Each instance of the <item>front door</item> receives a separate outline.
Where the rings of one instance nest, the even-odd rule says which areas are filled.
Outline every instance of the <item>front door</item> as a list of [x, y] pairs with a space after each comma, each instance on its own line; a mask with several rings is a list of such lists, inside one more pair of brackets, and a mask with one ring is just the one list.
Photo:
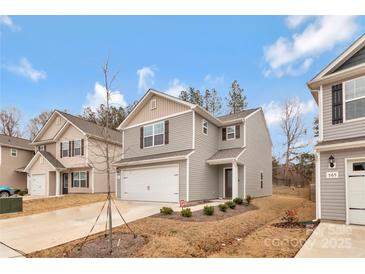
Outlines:
[[349, 170], [348, 185], [348, 199], [349, 213], [348, 220], [350, 224], [354, 224], [365, 225], [365, 161], [352, 161], [354, 162], [349, 162], [348, 166]]
[[232, 198], [232, 169], [225, 169], [225, 175], [224, 173], [225, 183], [225, 198]]
[[62, 193], [64, 194], [68, 194], [68, 175], [69, 175], [68, 173], [64, 173], [62, 176], [63, 180], [62, 181], [62, 189], [63, 189]]

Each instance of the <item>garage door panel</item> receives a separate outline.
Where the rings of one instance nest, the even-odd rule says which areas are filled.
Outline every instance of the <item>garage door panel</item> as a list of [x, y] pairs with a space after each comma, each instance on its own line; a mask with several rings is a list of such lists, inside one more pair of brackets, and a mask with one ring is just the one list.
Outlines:
[[31, 195], [46, 195], [46, 181], [45, 177], [47, 177], [43, 174], [39, 175], [32, 175], [31, 178]]
[[122, 199], [132, 200], [151, 201], [179, 202], [179, 170], [178, 166], [165, 166], [163, 167], [159, 167], [129, 170], [123, 171], [121, 191], [121, 195]]

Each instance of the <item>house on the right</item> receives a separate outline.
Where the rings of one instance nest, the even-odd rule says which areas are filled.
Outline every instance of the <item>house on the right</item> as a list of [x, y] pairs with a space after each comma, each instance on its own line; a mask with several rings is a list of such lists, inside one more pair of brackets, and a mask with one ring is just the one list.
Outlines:
[[365, 225], [365, 35], [363, 35], [311, 80], [307, 84], [319, 107], [319, 139], [316, 149], [316, 210], [317, 218], [324, 220], [334, 220], [343, 221], [349, 224], [356, 224]]

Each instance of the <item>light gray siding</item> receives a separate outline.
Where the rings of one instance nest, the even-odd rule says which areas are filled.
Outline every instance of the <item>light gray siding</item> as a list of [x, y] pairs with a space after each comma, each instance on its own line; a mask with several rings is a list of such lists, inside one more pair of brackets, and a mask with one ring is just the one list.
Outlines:
[[[256, 197], [272, 195], [272, 148], [269, 134], [265, 127], [265, 119], [262, 110], [257, 112], [248, 118], [246, 122], [246, 129], [247, 133], [246, 138], [246, 150], [242, 155], [239, 160], [243, 162], [246, 167], [246, 195]], [[260, 177], [260, 171], [263, 171], [264, 175], [264, 179], [263, 188], [261, 188]]]
[[365, 134], [365, 120], [349, 121], [343, 123], [332, 125], [332, 86], [342, 82], [337, 82], [323, 87], [323, 137], [324, 141], [348, 138], [364, 136]]
[[[333, 151], [327, 152], [320, 152], [320, 183], [321, 205], [321, 218], [331, 220], [338, 220], [345, 221], [346, 217], [346, 202], [345, 179], [345, 158], [350, 158], [365, 157], [365, 148], [358, 148], [352, 149]], [[335, 179], [327, 179], [325, 174], [329, 171], [338, 171], [339, 177]], [[333, 155], [335, 159], [336, 166], [333, 170], [329, 168], [329, 162], [328, 158]]]
[[[218, 137], [218, 148], [219, 150], [223, 149], [236, 148], [243, 147], [244, 143], [244, 137], [243, 139], [244, 134], [244, 130], [243, 123], [240, 123], [240, 138], [232, 140], [227, 140], [223, 141], [222, 138], [222, 128], [219, 128]], [[236, 124], [235, 124], [233, 125], [238, 125]]]
[[124, 143], [125, 147], [124, 152], [124, 158], [127, 158], [143, 156], [158, 154], [176, 151], [184, 150], [192, 148], [192, 122], [193, 120], [192, 115], [192, 111], [181, 115], [169, 118], [169, 138], [169, 144], [154, 147], [150, 147], [141, 149], [140, 146], [140, 128], [139, 126], [131, 128], [124, 130]]
[[203, 134], [202, 129], [202, 122], [203, 118], [197, 114], [195, 116], [195, 152], [190, 156], [189, 165], [190, 169], [189, 200], [192, 201], [212, 198], [216, 198], [219, 196], [218, 175], [218, 170], [217, 166], [211, 166], [206, 163], [206, 160], [210, 158], [213, 154], [217, 152], [218, 142], [217, 138], [219, 129], [214, 125], [208, 121], [208, 135]]
[[[177, 164], [179, 165], [179, 200], [186, 200], [186, 178], [187, 173], [186, 164], [186, 160], [182, 160], [184, 161], [175, 161], [159, 163], [149, 164], [145, 164], [141, 165], [131, 166], [127, 168], [120, 168], [120, 170], [131, 168], [144, 168], [148, 167], [159, 166]], [[117, 183], [117, 197], [121, 199], [121, 185], [120, 181], [118, 182]]]

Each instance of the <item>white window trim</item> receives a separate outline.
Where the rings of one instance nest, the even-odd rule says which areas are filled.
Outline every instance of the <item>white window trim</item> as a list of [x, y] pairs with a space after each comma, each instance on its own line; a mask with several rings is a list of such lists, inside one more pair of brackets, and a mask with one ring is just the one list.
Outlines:
[[[62, 152], [62, 157], [70, 157], [69, 145], [69, 141], [63, 141], [61, 142], [62, 144], [62, 150], [61, 154]], [[68, 151], [67, 156], [65, 156], [63, 155], [63, 151], [67, 151], [66, 150]], [[64, 145], [67, 144], [66, 146]], [[66, 148], [68, 149], [65, 149]]]
[[347, 119], [346, 110], [346, 103], [349, 102], [364, 99], [365, 97], [365, 96], [363, 96], [353, 99], [346, 100], [346, 89], [345, 87], [347, 82], [356, 81], [356, 80], [361, 78], [365, 78], [365, 76], [361, 76], [361, 77], [354, 78], [350, 80], [342, 82], [343, 91], [342, 95], [343, 103], [343, 119], [344, 123], [349, 122], [353, 122], [358, 121], [365, 120], [365, 116], [363, 117], [356, 118], [352, 119]]
[[157, 103], [156, 99], [152, 99], [150, 102], [150, 110], [158, 109], [157, 108]]
[[[143, 148], [148, 148], [157, 147], [165, 145], [165, 121], [161, 121], [159, 122], [144, 126], [143, 129]], [[156, 145], [155, 144], [155, 135], [154, 133], [155, 129], [155, 125], [159, 124], [162, 123], [163, 127], [162, 131], [163, 139], [162, 144]], [[144, 128], [151, 126], [152, 126], [152, 135], [144, 136]], [[152, 145], [150, 146], [145, 146], [145, 142], [144, 141], [145, 137], [150, 137], [152, 136]]]
[[[72, 189], [73, 188], [81, 188], [83, 189], [88, 188], [87, 185], [88, 184], [87, 181], [87, 171], [75, 171], [77, 172], [72, 172], [73, 174], [72, 178], [73, 180], [72, 185], [71, 183], [71, 187], [73, 185]], [[85, 175], [85, 187], [82, 187], [81, 185], [81, 181], [83, 181], [79, 178], [81, 178], [81, 173], [84, 173]], [[78, 173], [78, 179], [76, 181], [78, 181], [78, 186], [75, 186], [75, 177], [75, 173]]]
[[[202, 132], [204, 135], [208, 135], [208, 126], [209, 128], [208, 124], [208, 120], [207, 122], [204, 118], [202, 121]], [[204, 129], [206, 128], [206, 133], [204, 133]], [[206, 125], [207, 126], [204, 125], [205, 123]]]
[[[13, 157], [17, 157], [17, 151], [18, 153], [17, 149], [13, 148], [11, 148], [10, 151], [10, 156]], [[13, 155], [13, 151], [15, 151], [15, 155]]]
[[[76, 139], [75, 141], [74, 139], [73, 150], [73, 155], [76, 156], [81, 156], [81, 151], [82, 148], [81, 139]], [[76, 141], [79, 141], [80, 143], [80, 148], [79, 146], [80, 152], [78, 155], [77, 155], [75, 151], [77, 151], [74, 149], [76, 149], [75, 145]]]
[[[236, 138], [236, 126], [234, 125], [232, 126], [227, 126], [226, 129], [226, 140], [235, 140]], [[228, 130], [228, 128], [233, 128], [233, 134], [233, 138], [229, 138], [228, 135], [229, 135]], [[232, 133], [232, 132], [230, 133], [231, 135]]]

